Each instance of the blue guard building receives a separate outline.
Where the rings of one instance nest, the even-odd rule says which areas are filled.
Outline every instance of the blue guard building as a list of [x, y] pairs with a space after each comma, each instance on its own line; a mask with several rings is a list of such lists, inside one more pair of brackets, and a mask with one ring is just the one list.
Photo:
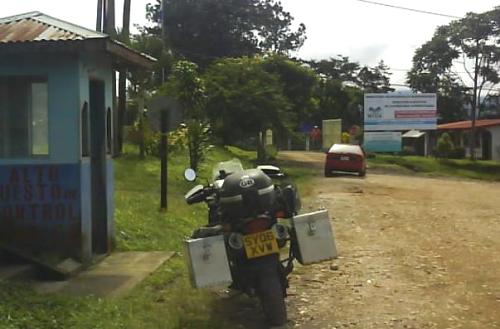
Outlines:
[[113, 170], [112, 159], [115, 92], [114, 73], [121, 68], [145, 70], [152, 67], [155, 59], [135, 51], [103, 34], [36, 12], [0, 19], [0, 249], [12, 251], [37, 259], [63, 260], [69, 257], [88, 265], [94, 256], [108, 253], [113, 248], [114, 234], [113, 203]]

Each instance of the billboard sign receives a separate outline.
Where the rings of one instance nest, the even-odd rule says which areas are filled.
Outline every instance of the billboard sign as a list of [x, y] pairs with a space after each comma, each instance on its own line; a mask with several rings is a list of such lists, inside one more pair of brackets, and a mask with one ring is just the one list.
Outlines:
[[322, 144], [324, 150], [329, 149], [333, 144], [337, 143], [341, 143], [342, 129], [342, 119], [332, 119], [328, 120], [322, 120]]
[[418, 94], [378, 93], [380, 94], [364, 94], [364, 125], [365, 131], [387, 131], [410, 130], [414, 129], [419, 130], [435, 130], [437, 123], [437, 95], [432, 93]]
[[401, 152], [402, 146], [402, 136], [401, 132], [365, 132], [363, 146], [366, 151], [377, 152]]

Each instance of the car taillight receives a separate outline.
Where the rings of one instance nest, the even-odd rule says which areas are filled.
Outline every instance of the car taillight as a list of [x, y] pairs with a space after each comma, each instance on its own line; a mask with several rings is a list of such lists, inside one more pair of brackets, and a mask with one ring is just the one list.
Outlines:
[[269, 229], [270, 225], [269, 219], [265, 217], [258, 217], [246, 223], [244, 227], [244, 232], [247, 234], [251, 234], [261, 232]]

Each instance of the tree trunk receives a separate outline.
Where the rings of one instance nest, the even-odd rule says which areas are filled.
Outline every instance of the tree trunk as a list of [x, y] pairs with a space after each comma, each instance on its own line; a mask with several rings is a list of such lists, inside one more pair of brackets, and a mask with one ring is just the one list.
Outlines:
[[257, 161], [260, 163], [264, 162], [266, 159], [265, 148], [263, 144], [263, 135], [262, 131], [259, 131], [257, 134], [256, 138], [257, 144]]
[[473, 98], [472, 102], [471, 121], [471, 127], [469, 139], [469, 145], [470, 159], [475, 160], [476, 133], [476, 117], [478, 97], [478, 84], [479, 64], [478, 66], [479, 57], [477, 54], [475, 58], [474, 75]]

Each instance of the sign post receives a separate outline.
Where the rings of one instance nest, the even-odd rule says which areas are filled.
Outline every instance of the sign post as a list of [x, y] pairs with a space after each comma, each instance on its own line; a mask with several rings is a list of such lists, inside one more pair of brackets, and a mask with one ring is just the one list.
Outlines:
[[168, 113], [165, 111], [161, 111], [161, 142], [160, 146], [161, 166], [161, 207], [160, 205], [161, 210], [168, 210], [167, 192], [168, 172], [167, 167], [168, 145]]
[[168, 208], [168, 139], [168, 132], [173, 130], [181, 123], [182, 117], [182, 110], [180, 104], [175, 100], [166, 96], [157, 96], [152, 99], [149, 105], [151, 110], [148, 117], [153, 128], [157, 129], [161, 132], [160, 147], [160, 156], [161, 160], [160, 169], [160, 182], [161, 186], [160, 199], [160, 210], [165, 212]]

